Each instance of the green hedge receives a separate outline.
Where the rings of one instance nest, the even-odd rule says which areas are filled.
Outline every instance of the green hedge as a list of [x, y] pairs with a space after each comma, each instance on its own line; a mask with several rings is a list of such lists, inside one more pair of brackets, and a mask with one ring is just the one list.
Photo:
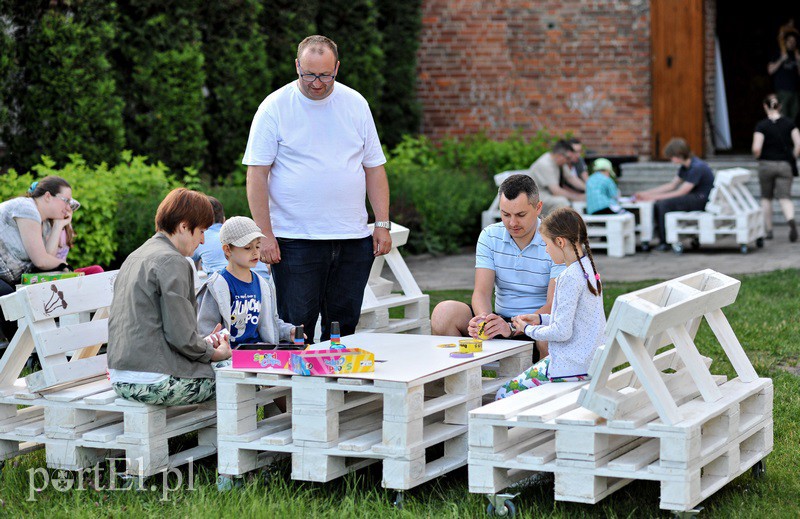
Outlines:
[[322, 33], [338, 42], [342, 61], [339, 80], [360, 91], [370, 103], [383, 142], [393, 148], [403, 134], [419, 130], [419, 111], [416, 99], [416, 49], [421, 19], [420, 0], [399, 3], [386, 0], [229, 0], [202, 3], [195, 0], [76, 0], [67, 2], [0, 0], [0, 137], [7, 148], [0, 160], [0, 173], [12, 167], [26, 172], [45, 154], [64, 167], [71, 153], [80, 153], [89, 164], [114, 163], [123, 148], [164, 163], [176, 172], [191, 166], [212, 182], [244, 181], [242, 158], [251, 121], [259, 104], [269, 93], [297, 78], [294, 63], [297, 44], [309, 34]]
[[500, 142], [490, 140], [481, 135], [462, 140], [447, 140], [438, 145], [423, 137], [415, 138], [406, 137], [388, 156], [387, 170], [391, 194], [391, 219], [411, 229], [408, 246], [408, 252], [453, 253], [463, 246], [474, 246], [480, 231], [480, 213], [489, 206], [497, 191], [493, 178], [494, 174], [507, 170], [526, 168], [550, 147], [553, 139], [543, 131], [529, 140], [519, 136]]

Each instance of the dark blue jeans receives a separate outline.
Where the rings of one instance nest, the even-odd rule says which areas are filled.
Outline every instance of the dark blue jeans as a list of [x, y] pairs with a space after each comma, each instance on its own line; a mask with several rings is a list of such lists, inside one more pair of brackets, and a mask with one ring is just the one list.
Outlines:
[[703, 211], [707, 202], [707, 198], [699, 196], [695, 194], [690, 193], [686, 195], [656, 201], [654, 208], [654, 218], [656, 222], [656, 228], [660, 243], [666, 243], [665, 220], [666, 213], [676, 211]]
[[354, 333], [359, 320], [364, 292], [374, 258], [372, 240], [371, 236], [361, 239], [337, 240], [313, 240], [278, 238], [282, 261], [272, 266], [276, 289], [279, 316], [286, 322], [297, 325], [302, 324], [309, 341], [313, 341], [317, 317], [321, 314], [322, 318], [321, 341], [330, 339], [330, 323], [337, 320], [340, 324], [340, 331], [342, 336]]

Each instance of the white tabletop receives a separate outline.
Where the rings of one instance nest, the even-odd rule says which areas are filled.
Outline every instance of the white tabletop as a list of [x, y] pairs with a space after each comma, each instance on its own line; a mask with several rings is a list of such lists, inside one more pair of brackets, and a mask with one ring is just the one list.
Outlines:
[[[359, 333], [341, 338], [342, 345], [351, 348], [360, 348], [374, 353], [376, 362], [374, 372], [329, 375], [336, 378], [352, 378], [404, 383], [418, 382], [422, 379], [439, 378], [430, 376], [443, 371], [459, 372], [470, 365], [481, 365], [522, 352], [532, 347], [532, 340], [495, 340], [483, 341], [483, 352], [475, 353], [473, 358], [452, 358], [449, 354], [459, 348], [437, 348], [438, 344], [453, 343], [457, 344], [462, 337], [455, 337], [403, 334], [375, 333]], [[235, 371], [244, 371], [258, 373], [295, 374], [289, 370], [279, 370], [244, 369]], [[328, 349], [331, 344], [327, 341], [313, 345], [313, 349]], [[226, 370], [233, 368], [222, 368]]]

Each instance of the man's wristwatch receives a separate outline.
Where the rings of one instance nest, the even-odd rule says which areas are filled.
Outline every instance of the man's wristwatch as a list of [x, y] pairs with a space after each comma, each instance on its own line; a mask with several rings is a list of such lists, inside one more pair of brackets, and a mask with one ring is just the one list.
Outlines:
[[388, 230], [391, 230], [391, 221], [376, 221], [373, 225], [377, 228], [384, 228]]

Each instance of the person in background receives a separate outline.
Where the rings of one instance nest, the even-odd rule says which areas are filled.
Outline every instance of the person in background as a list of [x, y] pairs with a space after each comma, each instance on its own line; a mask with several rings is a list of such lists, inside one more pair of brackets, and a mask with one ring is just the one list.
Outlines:
[[800, 84], [800, 49], [798, 49], [798, 34], [796, 30], [788, 30], [783, 33], [784, 47], [779, 55], [768, 64], [768, 72], [773, 78], [773, 82], [776, 95], [784, 116], [796, 123], [797, 116], [800, 111], [800, 100], [798, 96], [798, 88]]
[[660, 243], [656, 250], [661, 251], [671, 250], [670, 244], [666, 243], [665, 222], [666, 213], [674, 211], [703, 211], [714, 183], [714, 175], [707, 163], [694, 156], [685, 140], [678, 138], [672, 138], [665, 147], [664, 154], [672, 162], [680, 167], [673, 180], [651, 189], [635, 193], [634, 198], [641, 201], [654, 201], [654, 218]]
[[800, 133], [793, 120], [782, 116], [780, 110], [781, 106], [776, 94], [770, 94], [764, 99], [763, 106], [767, 117], [757, 123], [753, 137], [752, 152], [759, 161], [759, 177], [761, 204], [765, 221], [766, 239], [773, 239], [773, 213], [772, 209], [773, 199], [777, 198], [784, 216], [789, 226], [789, 240], [796, 243], [798, 236], [794, 207], [791, 197], [791, 188], [793, 177], [798, 175], [797, 158], [800, 154]]
[[567, 164], [562, 169], [562, 187], [566, 185], [578, 192], [585, 193], [585, 183], [588, 179], [589, 174], [587, 165], [582, 155], [583, 149], [581, 141], [576, 138], [570, 138], [565, 141], [571, 146], [572, 151], [567, 153]]
[[[192, 260], [195, 261], [197, 268], [203, 270], [210, 275], [223, 269], [229, 264], [219, 238], [220, 231], [226, 219], [224, 208], [221, 202], [213, 196], [208, 196], [210, 202], [211, 202], [214, 213], [214, 222], [205, 233], [205, 242], [199, 245], [192, 256]], [[258, 260], [256, 266], [251, 270], [266, 279], [270, 278], [269, 266]]]
[[585, 195], [569, 187], [561, 187], [562, 169], [568, 162], [570, 157], [575, 155], [573, 147], [565, 141], [561, 140], [555, 143], [549, 152], [544, 153], [530, 166], [529, 174], [534, 180], [538, 188], [538, 194], [543, 204], [542, 215], [546, 214], [559, 207], [568, 207], [571, 201], [585, 201]]
[[[68, 268], [64, 259], [56, 255], [60, 237], [65, 228], [71, 223], [73, 212], [80, 205], [72, 197], [72, 188], [66, 180], [57, 176], [48, 176], [32, 184], [24, 197], [18, 197], [0, 203], [0, 276], [0, 296], [12, 293], [21, 281], [22, 274], [34, 271], [45, 271], [62, 270]], [[6, 321], [3, 317], [0, 321], [3, 334], [10, 342], [17, 328], [16, 321]]]
[[628, 212], [619, 205], [619, 191], [617, 185], [613, 179], [617, 177], [614, 173], [612, 164], [608, 159], [602, 158], [598, 158], [593, 163], [593, 173], [589, 178], [586, 185], [587, 188], [586, 193], [587, 202], [586, 209], [587, 214], [621, 214]]

